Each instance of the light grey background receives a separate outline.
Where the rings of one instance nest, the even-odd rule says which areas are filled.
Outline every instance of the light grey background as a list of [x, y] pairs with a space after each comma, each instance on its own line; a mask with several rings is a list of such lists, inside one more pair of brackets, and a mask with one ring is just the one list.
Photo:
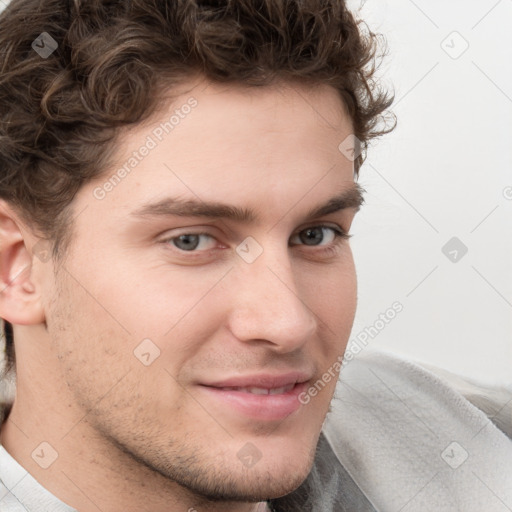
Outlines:
[[[512, 384], [512, 93], [512, 0], [369, 0], [363, 2], [352, 0], [350, 4], [375, 32], [384, 33], [391, 51], [382, 68], [382, 77], [395, 88], [397, 100], [393, 109], [400, 120], [396, 131], [372, 147], [361, 173], [360, 182], [367, 191], [367, 202], [354, 223], [352, 243], [359, 275], [359, 306], [349, 350], [356, 352], [371, 346], [382, 348], [486, 382], [497, 384]], [[378, 318], [399, 301], [404, 309], [385, 325]], [[464, 256], [456, 244], [442, 252], [442, 247], [455, 236], [469, 249]]]
[[[383, 67], [383, 76], [394, 85], [397, 100], [393, 108], [399, 123], [396, 131], [374, 145], [361, 172], [360, 182], [367, 191], [367, 201], [354, 224], [352, 243], [359, 275], [359, 307], [352, 335], [360, 334], [397, 300], [405, 308], [370, 341], [373, 345], [489, 383], [512, 384], [512, 30], [512, 0], [414, 0], [367, 0], [359, 12], [373, 31], [386, 34], [390, 53]], [[468, 247], [468, 253], [453, 263], [441, 249], [454, 235]], [[353, 7], [361, 6], [361, 2], [351, 1]]]

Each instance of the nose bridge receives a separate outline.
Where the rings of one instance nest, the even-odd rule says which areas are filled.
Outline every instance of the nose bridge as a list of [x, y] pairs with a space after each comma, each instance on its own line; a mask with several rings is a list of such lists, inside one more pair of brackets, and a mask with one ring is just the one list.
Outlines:
[[291, 264], [286, 249], [266, 249], [254, 262], [249, 264], [241, 260], [238, 270], [240, 274], [241, 286], [239, 295], [233, 306], [231, 328], [234, 335], [241, 340], [267, 340], [283, 351], [288, 351], [298, 347], [306, 341], [316, 331], [316, 319], [314, 314], [305, 303], [296, 282], [297, 277]]

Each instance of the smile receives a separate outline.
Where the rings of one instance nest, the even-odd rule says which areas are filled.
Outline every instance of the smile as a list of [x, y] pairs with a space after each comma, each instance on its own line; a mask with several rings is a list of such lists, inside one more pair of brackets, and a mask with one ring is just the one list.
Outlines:
[[217, 409], [229, 416], [234, 416], [237, 420], [242, 419], [263, 422], [284, 420], [303, 406], [298, 398], [301, 392], [307, 388], [307, 383], [291, 383], [284, 386], [267, 388], [254, 386], [226, 386], [220, 387], [200, 385], [199, 388], [209, 402]]
[[295, 384], [291, 384], [289, 385], [277, 388], [272, 388], [270, 389], [258, 387], [229, 387], [217, 388], [223, 391], [236, 391], [258, 395], [276, 395], [285, 393], [291, 390], [295, 387]]

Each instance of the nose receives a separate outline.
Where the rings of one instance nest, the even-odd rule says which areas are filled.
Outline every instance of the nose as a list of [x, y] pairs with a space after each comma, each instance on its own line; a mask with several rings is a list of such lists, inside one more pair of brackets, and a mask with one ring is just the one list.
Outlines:
[[[241, 261], [236, 269], [237, 279], [236, 292], [232, 296], [232, 304], [228, 322], [230, 331], [239, 341], [265, 343], [276, 353], [289, 353], [301, 348], [316, 333], [318, 326], [316, 315], [307, 303], [306, 297], [302, 297], [296, 281], [298, 277], [294, 272], [287, 256], [275, 257], [265, 251], [252, 265]], [[319, 290], [313, 290], [310, 296], [316, 295]]]

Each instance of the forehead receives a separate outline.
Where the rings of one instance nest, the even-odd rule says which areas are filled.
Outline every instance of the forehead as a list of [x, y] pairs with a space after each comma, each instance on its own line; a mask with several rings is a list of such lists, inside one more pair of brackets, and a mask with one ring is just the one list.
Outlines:
[[[137, 147], [142, 137], [150, 136], [158, 147], [150, 153], [173, 153], [178, 158], [201, 158], [201, 149], [228, 149], [228, 153], [217, 154], [218, 160], [222, 156], [232, 159], [240, 154], [247, 160], [258, 152], [263, 142], [267, 144], [274, 138], [280, 146], [285, 142], [299, 152], [313, 156], [320, 148], [338, 156], [337, 147], [332, 147], [331, 142], [351, 132], [352, 124], [338, 91], [332, 87], [322, 84], [315, 86], [289, 82], [277, 82], [271, 85], [261, 87], [214, 83], [199, 79], [195, 82], [189, 82], [162, 94], [165, 99], [149, 120], [122, 133], [118, 140], [119, 154], [121, 158]], [[292, 160], [293, 154], [287, 153], [287, 159]], [[304, 146], [296, 146], [298, 141], [303, 142]], [[324, 139], [326, 144], [318, 145]]]
[[120, 133], [114, 164], [99, 178], [87, 186], [90, 202], [95, 190], [102, 189], [92, 202], [94, 208], [116, 207], [123, 215], [139, 209], [142, 204], [170, 196], [205, 201], [221, 201], [240, 206], [253, 205], [257, 210], [263, 203], [282, 207], [306, 196], [311, 200], [305, 207], [310, 209], [312, 201], [325, 199], [327, 193], [335, 194], [353, 185], [353, 163], [338, 150], [338, 146], [352, 131], [351, 121], [336, 90], [327, 86], [311, 87], [297, 84], [283, 83], [262, 87], [245, 87], [237, 85], [207, 83], [203, 81], [184, 88], [165, 103], [145, 122]]

